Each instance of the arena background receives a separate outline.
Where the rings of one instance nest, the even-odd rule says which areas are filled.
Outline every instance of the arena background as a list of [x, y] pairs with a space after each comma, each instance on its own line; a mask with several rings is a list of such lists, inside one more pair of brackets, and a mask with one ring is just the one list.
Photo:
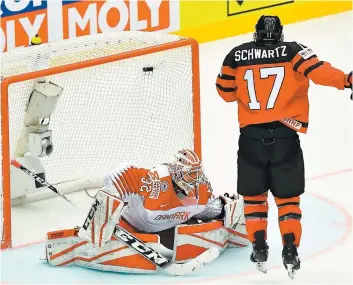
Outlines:
[[200, 43], [238, 35], [252, 31], [257, 18], [263, 14], [275, 14], [281, 17], [283, 24], [288, 24], [319, 17], [352, 10], [352, 1], [305, 1], [293, 0], [261, 1], [241, 0], [193, 1], [171, 0], [132, 0], [128, 1], [116, 0], [71, 1], [58, 0], [54, 1], [34, 0], [2, 0], [1, 5], [1, 26], [0, 35], [2, 52], [13, 49], [27, 46], [32, 36], [39, 32], [43, 42], [52, 42], [84, 35], [105, 32], [128, 30], [159, 31], [165, 31], [197, 39]]
[[[175, 278], [164, 275], [144, 275], [112, 274], [75, 267], [52, 267], [38, 260], [44, 252], [44, 239], [48, 230], [54, 228], [68, 228], [82, 223], [84, 216], [59, 197], [26, 204], [20, 207], [13, 207], [13, 248], [0, 253], [0, 284], [7, 284], [89, 284], [215, 284], [220, 282], [232, 284], [311, 284], [352, 284], [351, 255], [352, 234], [352, 146], [353, 114], [349, 93], [312, 84], [310, 88], [310, 132], [301, 138], [306, 163], [306, 194], [302, 197], [303, 221], [303, 237], [300, 253], [303, 265], [294, 281], [288, 279], [280, 260], [281, 248], [279, 230], [276, 223], [276, 207], [272, 198], [270, 202], [269, 223], [269, 243], [271, 250], [268, 274], [264, 275], [258, 272], [248, 260], [251, 248], [228, 250], [214, 262], [184, 277]], [[225, 104], [215, 91], [214, 82], [225, 54], [234, 46], [252, 39], [251, 32], [258, 17], [263, 14], [278, 14], [285, 25], [285, 39], [296, 40], [309, 46], [322, 58], [345, 71], [351, 70], [353, 64], [351, 54], [353, 44], [349, 33], [352, 22], [352, 1], [346, 1], [216, 1], [187, 1], [133, 0], [125, 2], [116, 0], [105, 1], [1, 0], [1, 19], [0, 42], [2, 51], [10, 50], [27, 46], [32, 35], [39, 32], [44, 42], [52, 42], [101, 32], [127, 30], [151, 30], [165, 31], [195, 38], [201, 43], [200, 48], [200, 77], [201, 93], [203, 160], [207, 174], [217, 194], [235, 190], [238, 129], [236, 123], [236, 104]], [[70, 194], [72, 199], [89, 208], [91, 199], [83, 191]]]

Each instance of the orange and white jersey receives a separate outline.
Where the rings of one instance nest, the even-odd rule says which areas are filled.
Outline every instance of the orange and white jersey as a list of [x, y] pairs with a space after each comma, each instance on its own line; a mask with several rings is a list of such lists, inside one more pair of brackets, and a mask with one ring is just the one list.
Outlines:
[[220, 200], [212, 195], [212, 191], [207, 181], [198, 186], [198, 198], [190, 198], [180, 199], [174, 188], [171, 175], [166, 165], [160, 165], [151, 169], [138, 168], [132, 165], [124, 165], [109, 173], [105, 178], [103, 189], [116, 196], [128, 203], [122, 217], [138, 231], [151, 233], [160, 231], [174, 227], [185, 222], [195, 215], [200, 219], [209, 220], [215, 218], [221, 213], [223, 206]]

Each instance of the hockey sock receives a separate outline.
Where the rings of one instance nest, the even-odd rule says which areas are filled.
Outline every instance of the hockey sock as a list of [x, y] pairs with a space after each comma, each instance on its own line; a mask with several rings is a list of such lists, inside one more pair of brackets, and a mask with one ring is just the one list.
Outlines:
[[[246, 229], [248, 234], [249, 241], [253, 243], [255, 240], [254, 234], [258, 231], [267, 231], [268, 206], [267, 200], [268, 196], [267, 192], [263, 194], [255, 196], [244, 196], [244, 212], [246, 225]], [[265, 240], [267, 237], [265, 234]]]
[[302, 232], [301, 221], [300, 196], [290, 198], [275, 198], [276, 203], [278, 208], [278, 213], [279, 225], [282, 238], [282, 242], [284, 246], [283, 235], [293, 233], [295, 237], [294, 245], [295, 244], [297, 248], [299, 246]]

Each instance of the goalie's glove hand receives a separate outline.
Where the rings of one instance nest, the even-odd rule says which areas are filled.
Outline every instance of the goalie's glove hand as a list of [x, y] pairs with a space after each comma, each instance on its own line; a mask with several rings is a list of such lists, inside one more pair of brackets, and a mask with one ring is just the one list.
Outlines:
[[233, 194], [231, 195], [227, 193], [223, 194], [225, 195], [219, 197], [222, 201], [224, 205], [223, 208], [223, 222], [225, 227], [228, 228], [232, 229], [239, 221], [239, 220], [243, 213], [243, 201], [239, 199], [238, 195], [237, 194]]
[[223, 194], [225, 195], [221, 196], [220, 197], [224, 203], [225, 204], [233, 202], [234, 200], [238, 200], [239, 198], [240, 197], [236, 194], [234, 194], [230, 195], [229, 193], [225, 193]]

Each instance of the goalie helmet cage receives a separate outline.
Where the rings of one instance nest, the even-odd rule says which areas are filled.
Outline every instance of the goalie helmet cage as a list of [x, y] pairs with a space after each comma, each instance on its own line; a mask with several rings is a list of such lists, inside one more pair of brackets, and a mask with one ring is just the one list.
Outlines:
[[[10, 160], [25, 154], [18, 146], [26, 144], [20, 136], [24, 123], [26, 105], [35, 83], [42, 79], [60, 86], [64, 89], [49, 120], [49, 127], [53, 133], [54, 150], [50, 156], [39, 158], [46, 172], [46, 178], [51, 184], [62, 185], [66, 181], [81, 181], [83, 186], [92, 176], [101, 178], [121, 162], [141, 163], [145, 167], [151, 167], [155, 164], [170, 161], [177, 150], [183, 148], [193, 149], [201, 156], [201, 143], [199, 65], [198, 43], [193, 39], [155, 32], [121, 32], [93, 35], [11, 51], [1, 55], [1, 138], [0, 151], [2, 158], [2, 169], [0, 167], [2, 220], [1, 227], [2, 234], [1, 249], [11, 247], [11, 171]], [[77, 186], [75, 190], [84, 189]]]

